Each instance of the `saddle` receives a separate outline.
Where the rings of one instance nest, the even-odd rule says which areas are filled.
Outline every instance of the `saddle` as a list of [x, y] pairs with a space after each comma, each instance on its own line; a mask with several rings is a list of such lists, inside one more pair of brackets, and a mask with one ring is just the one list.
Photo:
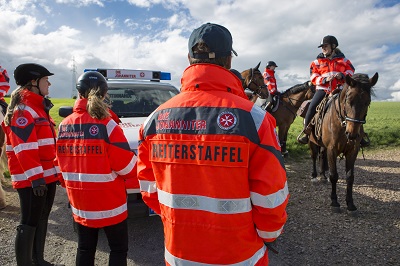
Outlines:
[[280, 101], [280, 98], [278, 93], [277, 95], [271, 96], [270, 94], [267, 100], [262, 107], [264, 110], [270, 113], [274, 112], [278, 109]]
[[319, 141], [321, 139], [322, 133], [322, 125], [323, 119], [326, 113], [328, 108], [335, 98], [337, 98], [339, 94], [336, 94], [336, 93], [331, 96], [327, 94], [317, 107], [316, 109], [316, 113], [312, 119], [310, 123], [311, 129], [314, 131], [316, 139]]

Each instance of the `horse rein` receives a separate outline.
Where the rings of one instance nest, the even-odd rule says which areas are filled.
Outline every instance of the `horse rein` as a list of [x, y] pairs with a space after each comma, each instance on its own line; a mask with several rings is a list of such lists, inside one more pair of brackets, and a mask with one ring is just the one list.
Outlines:
[[[340, 96], [342, 92], [342, 90], [341, 89], [337, 97], [338, 99], [338, 106], [339, 110], [336, 109], [336, 106], [335, 108], [337, 112], [339, 120], [341, 121], [342, 127], [345, 127], [347, 123], [347, 121], [355, 123], [359, 123], [364, 124], [366, 123], [366, 120], [361, 120], [353, 118], [348, 117], [347, 114], [345, 106], [346, 105], [347, 97], [347, 93], [345, 96], [344, 106], [341, 108], [340, 100]], [[344, 116], [344, 118], [341, 113], [342, 110], [343, 109]]]
[[[265, 84], [260, 86], [253, 80], [254, 74], [254, 70], [255, 69], [251, 68], [249, 70], [251, 74], [250, 78], [248, 82], [245, 87], [253, 92], [253, 94], [258, 96], [259, 97], [263, 99], [268, 97], [268, 95], [265, 96], [262, 91], [266, 86]], [[250, 88], [250, 85], [253, 84], [253, 82], [257, 89], [254, 90]]]

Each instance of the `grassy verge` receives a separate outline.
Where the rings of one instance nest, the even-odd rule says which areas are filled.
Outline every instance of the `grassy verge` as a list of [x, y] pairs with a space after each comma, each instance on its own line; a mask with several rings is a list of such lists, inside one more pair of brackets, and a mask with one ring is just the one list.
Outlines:
[[[366, 120], [368, 122], [363, 126], [371, 141], [371, 145], [365, 149], [370, 149], [368, 150], [396, 147], [400, 147], [400, 102], [372, 102], [370, 106]], [[287, 144], [287, 149], [289, 150], [291, 158], [304, 157], [304, 154], [309, 154], [308, 146], [299, 144], [296, 139], [303, 127], [303, 120], [301, 117], [297, 117], [289, 130]]]

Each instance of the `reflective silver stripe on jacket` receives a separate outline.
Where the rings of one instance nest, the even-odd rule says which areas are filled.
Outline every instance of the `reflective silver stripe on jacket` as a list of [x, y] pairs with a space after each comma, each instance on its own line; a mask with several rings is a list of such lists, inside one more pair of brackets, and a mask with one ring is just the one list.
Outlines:
[[208, 211], [213, 213], [224, 214], [232, 214], [243, 213], [251, 211], [251, 205], [250, 198], [230, 199], [220, 199], [203, 196], [194, 195], [172, 194], [158, 189], [158, 198], [160, 203], [167, 206], [171, 208], [180, 209], [200, 210], [204, 211]]
[[87, 182], [110, 182], [115, 180], [115, 179], [118, 175], [114, 172], [107, 174], [94, 174], [78, 173], [66, 172], [62, 172], [62, 177], [63, 175], [64, 180], [70, 181]]
[[283, 229], [283, 225], [279, 230], [270, 232], [264, 231], [263, 231], [256, 229], [258, 234], [261, 238], [277, 238], [281, 233]]
[[117, 125], [117, 124], [114, 120], [110, 120], [107, 124], [106, 127], [108, 136], [110, 136], [112, 132]]
[[30, 142], [28, 143], [23, 143], [18, 145], [13, 148], [15, 154], [17, 154], [22, 151], [33, 150], [37, 150], [38, 148], [38, 142]]
[[53, 145], [55, 143], [54, 138], [47, 138], [43, 139], [39, 139], [37, 140], [38, 144], [38, 146]]
[[[187, 260], [173, 256], [165, 247], [165, 260], [172, 266], [206, 266], [223, 265], [221, 264], [212, 264], [197, 262]], [[263, 247], [256, 252], [252, 257], [244, 261], [233, 264], [229, 264], [229, 265], [234, 266], [249, 266], [254, 265], [265, 255], [266, 249], [265, 245], [263, 245]]]
[[265, 196], [255, 192], [251, 192], [251, 200], [254, 205], [260, 206], [264, 208], [274, 208], [281, 205], [286, 199], [289, 194], [287, 182], [286, 180], [284, 188], [274, 193], [269, 195], [265, 195]]
[[118, 171], [115, 171], [120, 175], [125, 175], [131, 172], [135, 165], [137, 160], [137, 156], [135, 155], [134, 155], [131, 160], [126, 167]]
[[254, 104], [250, 112], [251, 115], [254, 121], [257, 131], [259, 130], [266, 114], [266, 112], [261, 109], [258, 105]]
[[58, 173], [56, 168], [49, 168], [51, 169], [44, 170], [44, 172], [43, 176], [46, 177], [53, 175], [56, 175]]
[[141, 191], [149, 193], [153, 193], [157, 192], [156, 182], [152, 181], [139, 180], [140, 190]]
[[35, 175], [43, 173], [43, 169], [42, 166], [37, 166], [39, 167], [32, 168], [26, 171], [22, 174], [12, 175], [11, 176], [12, 181], [20, 181], [29, 180], [27, 179]]
[[128, 210], [127, 209], [127, 205], [125, 202], [124, 204], [116, 208], [111, 210], [97, 211], [89, 211], [79, 210], [75, 208], [71, 205], [71, 209], [74, 214], [82, 218], [93, 220], [104, 219], [114, 217], [123, 213]]
[[22, 104], [21, 104], [16, 107], [16, 108], [20, 110], [24, 110], [29, 112], [33, 118], [38, 118], [39, 116], [36, 111], [35, 111], [30, 107], [26, 105]]

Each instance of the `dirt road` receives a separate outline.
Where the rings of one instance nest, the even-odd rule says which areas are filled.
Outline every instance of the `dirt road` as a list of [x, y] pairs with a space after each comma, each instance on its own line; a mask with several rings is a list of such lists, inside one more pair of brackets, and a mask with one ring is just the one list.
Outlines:
[[[346, 214], [344, 197], [345, 199], [344, 161], [340, 161], [338, 193], [339, 200], [342, 205], [342, 213], [332, 213], [329, 206], [330, 184], [312, 184], [309, 179], [311, 161], [307, 159], [300, 161], [293, 161], [289, 158], [286, 162], [289, 186], [291, 196], [288, 208], [289, 218], [283, 234], [277, 244], [279, 255], [270, 254], [270, 265], [293, 265], [400, 265], [400, 148], [371, 152], [365, 151], [365, 161], [360, 154], [356, 164], [356, 174], [354, 192], [355, 203], [359, 210], [358, 217], [352, 217]], [[67, 199], [64, 189], [59, 187], [50, 218], [50, 223], [45, 255], [47, 260], [74, 266], [77, 242], [77, 237], [73, 230], [70, 211], [67, 207]], [[163, 254], [164, 250], [162, 225], [158, 216], [129, 220], [129, 232], [130, 250], [128, 256], [128, 265], [164, 265]], [[18, 224], [19, 216], [18, 194], [11, 188], [8, 179], [5, 189], [9, 206], [0, 211], [0, 265], [15, 265], [14, 252], [14, 244], [15, 228]], [[103, 233], [100, 238], [96, 255], [96, 265], [107, 265], [108, 253], [108, 246]]]

